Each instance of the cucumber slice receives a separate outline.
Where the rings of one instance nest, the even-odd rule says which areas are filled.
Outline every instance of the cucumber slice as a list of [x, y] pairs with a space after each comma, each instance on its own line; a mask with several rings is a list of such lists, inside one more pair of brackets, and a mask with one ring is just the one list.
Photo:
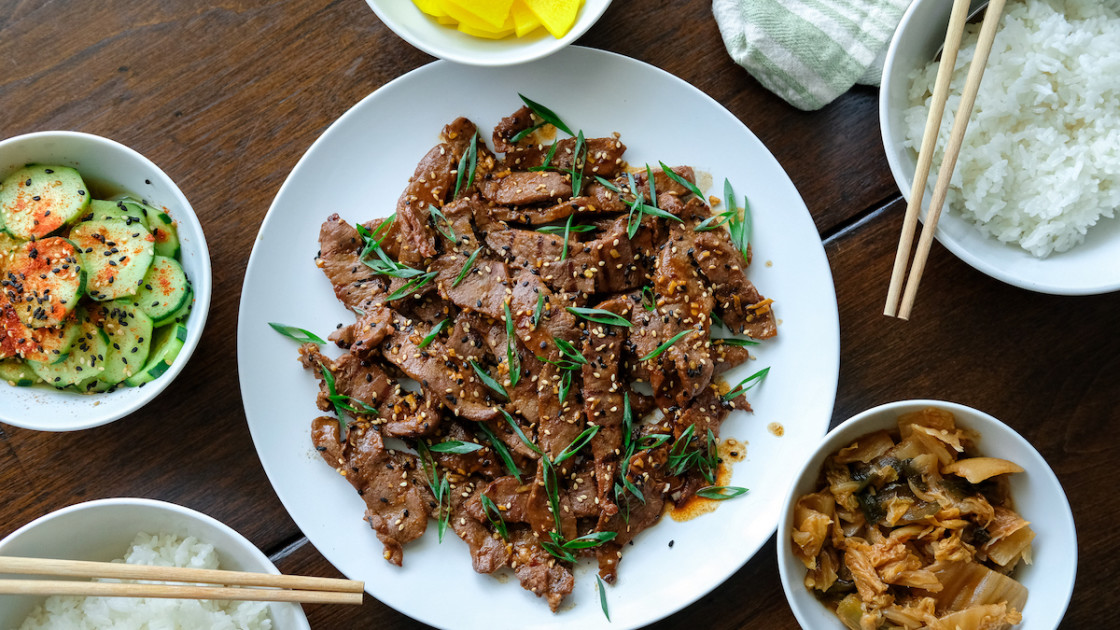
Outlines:
[[122, 200], [118, 201], [92, 200], [88, 211], [81, 217], [81, 221], [116, 219], [124, 221], [126, 225], [139, 224], [148, 227], [148, 214], [144, 207], [135, 202]]
[[87, 277], [87, 295], [96, 300], [109, 300], [135, 295], [154, 257], [154, 246], [152, 234], [142, 225], [138, 223], [129, 224], [120, 220], [109, 219], [105, 220], [92, 220], [80, 223], [71, 230], [70, 237], [81, 250]]
[[49, 237], [41, 240], [27, 242], [16, 249], [8, 262], [4, 277], [0, 281], [20, 321], [32, 328], [57, 327], [73, 312], [84, 289], [86, 276], [77, 247], [69, 240], [59, 237]]
[[119, 384], [115, 383], [111, 383], [96, 377], [91, 377], [72, 386], [74, 390], [84, 394], [100, 393], [107, 392], [115, 388]]
[[161, 256], [156, 256], [133, 300], [155, 322], [168, 321], [191, 297], [191, 286], [180, 264], [173, 259]]
[[153, 322], [153, 326], [158, 328], [173, 323], [184, 323], [188, 318], [190, 313], [193, 308], [193, 292], [188, 288], [188, 293], [179, 309], [165, 317]]
[[177, 259], [180, 255], [181, 249], [176, 224], [166, 212], [159, 212], [151, 222], [151, 230], [155, 240], [155, 250], [158, 255]]
[[138, 306], [122, 300], [101, 304], [95, 316], [109, 341], [108, 352], [105, 358], [105, 369], [98, 378], [112, 386], [122, 381], [143, 369], [148, 358], [153, 332], [153, 322]]
[[42, 381], [22, 360], [14, 358], [8, 358], [10, 359], [0, 360], [0, 381], [5, 381], [10, 385], [24, 387], [33, 385]]
[[60, 362], [52, 364], [29, 360], [27, 363], [35, 373], [47, 383], [59, 388], [75, 385], [93, 377], [99, 377], [104, 370], [104, 358], [108, 351], [108, 337], [87, 317], [79, 318], [79, 332], [78, 337], [66, 358]]
[[44, 328], [29, 328], [20, 321], [9, 301], [6, 291], [0, 291], [0, 359], [12, 357], [20, 357], [45, 363], [54, 363], [64, 360], [79, 332], [79, 325], [75, 318], [71, 318], [62, 327]]
[[181, 324], [174, 324], [156, 330], [152, 344], [148, 362], [140, 372], [125, 380], [126, 384], [130, 386], [140, 386], [158, 377], [167, 371], [184, 346], [187, 335], [187, 328]]
[[18, 170], [0, 183], [0, 214], [7, 230], [16, 237], [26, 240], [45, 237], [82, 215], [90, 205], [90, 195], [79, 172], [71, 167], [40, 165], [29, 165]]

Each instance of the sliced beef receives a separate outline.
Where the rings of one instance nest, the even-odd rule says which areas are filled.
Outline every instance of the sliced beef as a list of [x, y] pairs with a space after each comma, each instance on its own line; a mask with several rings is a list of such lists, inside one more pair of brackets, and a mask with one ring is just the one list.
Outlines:
[[385, 277], [374, 274], [370, 268], [360, 261], [359, 255], [363, 247], [362, 239], [353, 225], [345, 222], [336, 214], [332, 214], [321, 227], [319, 238], [320, 248], [316, 263], [324, 272], [331, 284], [337, 298], [349, 308], [366, 308], [380, 298], [388, 288], [388, 283]]
[[394, 334], [387, 338], [381, 348], [384, 359], [421, 384], [429, 400], [452, 411], [456, 415], [470, 420], [481, 421], [495, 418], [498, 413], [490, 392], [480, 381], [470, 366], [463, 361], [450, 358], [442, 342], [434, 341], [425, 348], [419, 348], [418, 343], [423, 339], [402, 321], [397, 319]]
[[548, 202], [557, 203], [572, 196], [572, 189], [568, 175], [550, 171], [529, 172], [515, 171], [503, 177], [495, 177], [480, 182], [479, 189], [483, 197], [492, 203], [502, 206], [523, 206]]
[[[611, 498], [618, 466], [618, 457], [622, 443], [624, 403], [624, 377], [621, 373], [618, 359], [621, 355], [627, 329], [620, 327], [588, 322], [588, 336], [583, 339], [582, 352], [588, 363], [582, 367], [582, 391], [585, 415], [589, 423], [601, 427], [590, 443], [594, 462], [594, 478], [597, 497], [604, 510], [616, 509]], [[606, 310], [624, 317], [628, 317], [631, 306], [625, 295], [598, 304], [595, 308]]]
[[497, 259], [486, 257], [480, 253], [462, 278], [456, 283], [466, 266], [469, 256], [461, 254], [445, 254], [432, 263], [430, 270], [438, 273], [433, 283], [443, 298], [462, 308], [495, 318], [501, 317], [507, 297], [507, 288], [509, 284], [509, 275], [505, 264]]
[[493, 535], [491, 531], [486, 525], [487, 520], [485, 515], [474, 516], [475, 511], [481, 512], [480, 498], [485, 484], [481, 479], [472, 478], [457, 485], [451, 493], [451, 509], [449, 523], [460, 539], [467, 543], [472, 560], [472, 566], [477, 573], [488, 574], [508, 565], [511, 554], [511, 547], [502, 539]]
[[349, 349], [350, 353], [361, 359], [368, 359], [384, 339], [391, 331], [390, 323], [393, 313], [383, 305], [369, 305], [363, 312], [355, 323], [337, 330], [329, 336], [329, 339], [341, 347]]
[[691, 255], [700, 271], [712, 284], [718, 312], [725, 323], [736, 333], [744, 333], [753, 338], [762, 339], [773, 337], [777, 332], [775, 317], [771, 308], [771, 301], [764, 298], [745, 275], [746, 263], [741, 252], [735, 248], [725, 230], [713, 230], [699, 233], [695, 238], [695, 248]]
[[520, 529], [510, 533], [513, 551], [510, 563], [522, 587], [547, 600], [551, 610], [556, 612], [565, 596], [571, 593], [574, 586], [574, 578], [569, 568], [545, 551], [530, 531]]
[[440, 427], [440, 414], [424, 396], [403, 390], [378, 364], [360, 359], [351, 353], [345, 353], [336, 360], [331, 360], [320, 353], [317, 345], [308, 343], [301, 346], [301, 361], [306, 368], [313, 370], [320, 383], [320, 390], [317, 400], [317, 407], [324, 411], [333, 409], [329, 389], [321, 372], [323, 368], [329, 370], [334, 380], [335, 393], [352, 398], [347, 402], [349, 406], [364, 412], [366, 404], [376, 410], [376, 414], [360, 414], [379, 427], [387, 437], [416, 437], [430, 435]]
[[387, 450], [378, 431], [367, 425], [360, 425], [351, 430], [348, 441], [340, 442], [338, 422], [333, 418], [321, 417], [312, 423], [312, 441], [324, 460], [348, 480], [362, 497], [367, 506], [365, 518], [385, 548], [385, 559], [398, 566], [402, 565], [403, 545], [421, 536], [426, 529], [433, 499], [428, 489], [416, 457], [403, 452]]

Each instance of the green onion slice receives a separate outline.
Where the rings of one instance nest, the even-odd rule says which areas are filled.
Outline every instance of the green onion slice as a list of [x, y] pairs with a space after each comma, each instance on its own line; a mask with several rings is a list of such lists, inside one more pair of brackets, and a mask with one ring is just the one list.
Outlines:
[[287, 337], [305, 344], [309, 342], [321, 345], [327, 342], [316, 335], [305, 329], [269, 321], [268, 325], [281, 334]]

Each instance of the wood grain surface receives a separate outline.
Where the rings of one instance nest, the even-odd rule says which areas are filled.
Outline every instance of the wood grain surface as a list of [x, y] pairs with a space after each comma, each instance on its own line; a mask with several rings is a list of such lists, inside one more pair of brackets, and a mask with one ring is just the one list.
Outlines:
[[[149, 407], [109, 426], [72, 433], [42, 433], [0, 425], [0, 536], [43, 514], [79, 501], [112, 496], [139, 496], [168, 500], [208, 513], [246, 535], [288, 573], [339, 577], [288, 517], [263, 473], [247, 429], [237, 382], [234, 340], [241, 283], [255, 234], [276, 192], [300, 156], [329, 124], [372, 90], [433, 59], [397, 38], [361, 1], [221, 0], [202, 4], [177, 0], [0, 0], [0, 138], [51, 128], [102, 134], [134, 148], [158, 164], [178, 183], [201, 219], [214, 261], [214, 300], [204, 339], [183, 374]], [[1111, 576], [1120, 575], [1120, 542], [1112, 535], [1120, 509], [1114, 449], [1120, 447], [1120, 333], [1117, 328], [1120, 294], [1086, 297], [1048, 297], [1007, 286], [978, 273], [935, 244], [912, 322], [885, 319], [881, 313], [904, 205], [887, 168], [878, 128], [876, 89], [858, 87], [819, 112], [799, 112], [764, 89], [727, 56], [708, 1], [615, 2], [579, 44], [618, 52], [662, 68], [705, 91], [747, 124], [772, 151], [802, 193], [826, 246], [836, 285], [842, 335], [842, 366], [833, 424], [876, 404], [910, 397], [953, 400], [987, 411], [1019, 430], [1050, 462], [1069, 496], [1078, 528], [1081, 571], [1063, 628], [1099, 628], [1120, 626]], [[727, 582], [688, 608], [652, 626], [771, 629], [797, 628], [779, 584], [773, 541]], [[367, 596], [362, 607], [306, 605], [313, 629], [423, 627]]]

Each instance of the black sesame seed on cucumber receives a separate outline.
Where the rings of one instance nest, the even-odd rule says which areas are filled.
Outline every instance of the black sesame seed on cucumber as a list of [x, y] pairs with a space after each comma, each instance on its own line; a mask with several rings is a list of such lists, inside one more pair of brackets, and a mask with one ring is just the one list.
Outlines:
[[48, 236], [78, 218], [89, 206], [91, 197], [84, 181], [76, 169], [60, 166], [29, 165], [8, 176], [0, 185], [0, 219], [9, 233], [24, 240]]

